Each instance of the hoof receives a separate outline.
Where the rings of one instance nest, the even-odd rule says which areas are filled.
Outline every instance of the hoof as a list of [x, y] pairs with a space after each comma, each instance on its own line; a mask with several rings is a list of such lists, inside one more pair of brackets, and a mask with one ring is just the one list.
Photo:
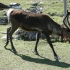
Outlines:
[[39, 55], [39, 53], [37, 52], [34, 53], [37, 55]]
[[17, 54], [17, 51], [16, 50], [12, 50], [13, 53], [16, 54]]
[[54, 60], [55, 58], [58, 62], [61, 58], [58, 56], [54, 56]]
[[39, 55], [39, 53], [35, 51], [33, 52], [37, 55]]
[[4, 47], [6, 50], [6, 45]]
[[12, 52], [15, 54], [17, 54], [17, 52], [15, 48], [11, 50], [13, 51]]
[[15, 54], [17, 54], [17, 51], [11, 51]]

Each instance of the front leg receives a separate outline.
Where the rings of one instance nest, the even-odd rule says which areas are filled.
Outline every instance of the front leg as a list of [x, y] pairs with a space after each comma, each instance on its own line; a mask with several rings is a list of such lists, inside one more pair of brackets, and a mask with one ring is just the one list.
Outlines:
[[59, 60], [59, 58], [54, 49], [51, 41], [49, 36], [48, 32], [43, 32], [43, 33], [46, 38], [46, 39], [50, 46], [53, 52], [54, 56], [55, 59], [58, 60]]
[[37, 50], [37, 46], [39, 41], [40, 35], [40, 33], [37, 33], [36, 36], [36, 41], [35, 50], [34, 50], [37, 55], [39, 55], [38, 51]]

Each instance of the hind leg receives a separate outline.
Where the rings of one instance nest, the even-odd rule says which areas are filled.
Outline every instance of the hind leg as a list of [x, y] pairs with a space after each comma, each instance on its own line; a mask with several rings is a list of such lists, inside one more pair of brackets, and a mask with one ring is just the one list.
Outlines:
[[17, 52], [13, 44], [12, 40], [12, 36], [13, 32], [11, 30], [10, 34], [10, 38], [11, 48], [15, 54], [16, 52], [17, 54]]
[[10, 43], [11, 43], [11, 47], [14, 53], [18, 53], [17, 52], [13, 44], [12, 37], [13, 33], [17, 30], [18, 26], [17, 24], [15, 27], [13, 22], [11, 29], [9, 33]]
[[8, 46], [9, 40], [9, 34], [11, 27], [10, 27], [8, 28], [7, 29], [7, 36], [6, 43], [4, 47], [6, 49], [7, 44]]

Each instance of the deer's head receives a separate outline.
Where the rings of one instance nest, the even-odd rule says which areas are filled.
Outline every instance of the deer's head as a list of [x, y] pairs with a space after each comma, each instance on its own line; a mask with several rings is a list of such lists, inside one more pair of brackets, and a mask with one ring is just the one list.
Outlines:
[[[70, 11], [69, 13], [67, 9], [67, 14], [64, 19], [63, 22], [65, 26], [65, 28], [63, 30], [63, 34], [64, 38], [66, 38], [69, 42], [70, 38], [70, 26], [69, 19]], [[67, 22], [67, 23], [66, 24], [66, 22]]]

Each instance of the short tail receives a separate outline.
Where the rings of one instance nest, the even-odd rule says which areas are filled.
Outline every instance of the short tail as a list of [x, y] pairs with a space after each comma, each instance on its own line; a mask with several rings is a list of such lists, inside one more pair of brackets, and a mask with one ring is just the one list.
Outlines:
[[15, 9], [10, 8], [7, 12], [8, 23], [10, 23], [10, 13]]

